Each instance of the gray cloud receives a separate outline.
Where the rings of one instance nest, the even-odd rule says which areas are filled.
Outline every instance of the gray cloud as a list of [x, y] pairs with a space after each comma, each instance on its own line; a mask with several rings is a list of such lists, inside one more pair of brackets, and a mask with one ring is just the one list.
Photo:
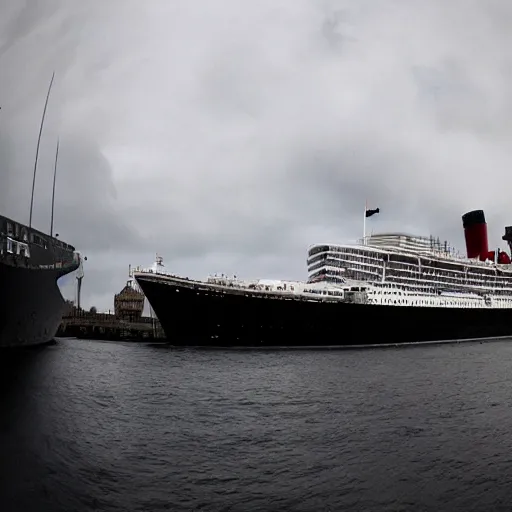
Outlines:
[[310, 243], [351, 241], [362, 235], [362, 216], [365, 199], [383, 212], [369, 221], [367, 229], [405, 231], [439, 235], [464, 248], [460, 216], [471, 208], [486, 209], [492, 243], [499, 243], [504, 225], [512, 224], [509, 202], [512, 127], [510, 33], [512, 6], [504, 0], [476, 1], [283, 0], [279, 2], [167, 2], [49, 0], [25, 4], [12, 0], [0, 5], [0, 159], [2, 212], [27, 221], [31, 178], [38, 125], [51, 72], [57, 70], [41, 150], [34, 224], [43, 229], [49, 224], [49, 201], [56, 138], [61, 137], [56, 227], [61, 236], [89, 254], [83, 299], [106, 309], [124, 284], [128, 264], [149, 264], [158, 250], [172, 270], [200, 278], [211, 272], [234, 272], [241, 275], [304, 278], [306, 251]]

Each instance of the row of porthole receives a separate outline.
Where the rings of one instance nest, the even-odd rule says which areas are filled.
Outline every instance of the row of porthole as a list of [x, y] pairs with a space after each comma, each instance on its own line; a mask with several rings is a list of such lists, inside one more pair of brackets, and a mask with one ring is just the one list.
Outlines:
[[[401, 304], [414, 306], [421, 305], [427, 306], [430, 305], [435, 305], [434, 301], [431, 300], [427, 301], [408, 301], [405, 299], [383, 299], [372, 299], [381, 304]], [[448, 303], [444, 302], [440, 305], [457, 305], [457, 303], [453, 301]], [[472, 302], [470, 303], [463, 303], [462, 306], [477, 304]], [[289, 299], [287, 296], [286, 300], [291, 300], [291, 296]], [[174, 291], [179, 292], [179, 288]], [[201, 292], [196, 292], [197, 296]], [[245, 296], [249, 296], [247, 293]], [[503, 301], [505, 299], [500, 299]]]
[[[403, 299], [380, 299], [379, 304], [401, 304], [413, 306], [421, 305], [425, 306], [432, 305], [436, 305], [435, 301], [431, 300], [417, 301], [410, 301]], [[438, 302], [437, 304], [444, 306], [448, 305], [453, 306], [458, 305], [458, 303], [454, 301], [450, 302]], [[463, 306], [468, 306], [477, 304], [473, 302], [469, 303], [465, 303], [459, 304]], [[376, 302], [379, 299], [375, 299]]]
[[[442, 274], [432, 273], [428, 272], [428, 275], [432, 275], [436, 277], [444, 277], [452, 279], [459, 280], [459, 276], [451, 276], [449, 272], [445, 270], [446, 274]], [[468, 279], [471, 281], [475, 281], [479, 282], [483, 280], [476, 275], [471, 276], [471, 274], [468, 276], [461, 277], [461, 279]], [[313, 267], [318, 268], [319, 268], [323, 265], [319, 265], [317, 264]], [[507, 281], [506, 278], [498, 278], [499, 280], [503, 279], [503, 280]], [[426, 271], [423, 271], [423, 275], [425, 275]], [[396, 270], [405, 270], [403, 269], [393, 269]], [[341, 265], [341, 260], [339, 265], [340, 267]], [[338, 266], [334, 264], [334, 265], [331, 266]], [[310, 269], [313, 270], [313, 268]]]
[[[457, 276], [452, 276], [448, 274], [434, 274], [423, 272], [423, 275], [429, 275], [435, 277], [450, 279], [457, 281], [469, 282], [469, 284], [478, 284], [486, 282], [486, 280], [482, 278], [475, 276], [460, 278]], [[321, 264], [310, 267], [309, 272], [326, 265]], [[510, 280], [506, 278], [501, 278], [497, 277], [499, 282], [503, 281], [506, 285]], [[400, 268], [395, 270], [401, 270]], [[337, 265], [331, 265], [334, 266], [339, 266]]]

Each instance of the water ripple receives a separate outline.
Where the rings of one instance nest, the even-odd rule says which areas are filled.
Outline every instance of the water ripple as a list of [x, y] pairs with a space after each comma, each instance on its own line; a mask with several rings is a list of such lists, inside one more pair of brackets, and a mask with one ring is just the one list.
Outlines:
[[298, 511], [490, 511], [509, 510], [512, 494], [508, 477], [512, 468], [512, 410], [508, 405], [512, 389], [512, 345], [506, 342], [420, 347], [412, 349], [328, 352], [171, 350], [143, 345], [66, 340], [49, 349], [3, 359], [0, 365], [0, 495], [2, 512], [17, 511], [220, 511], [246, 512], [283, 510]]

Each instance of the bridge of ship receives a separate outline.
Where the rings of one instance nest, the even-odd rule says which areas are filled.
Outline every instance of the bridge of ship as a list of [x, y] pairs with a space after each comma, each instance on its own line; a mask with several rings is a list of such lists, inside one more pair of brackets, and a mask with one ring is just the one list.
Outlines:
[[0, 217], [0, 258], [5, 262], [16, 266], [33, 267], [44, 269], [57, 269], [75, 265], [80, 262], [80, 255], [76, 252], [74, 247], [62, 241], [55, 237], [51, 237], [39, 231], [5, 217]]

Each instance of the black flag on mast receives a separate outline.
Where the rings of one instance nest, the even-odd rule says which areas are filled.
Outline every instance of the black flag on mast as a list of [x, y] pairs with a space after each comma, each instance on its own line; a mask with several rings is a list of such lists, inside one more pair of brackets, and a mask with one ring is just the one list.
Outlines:
[[367, 218], [372, 216], [375, 214], [381, 213], [379, 208], [373, 209], [369, 209], [367, 208], [365, 212], [365, 217]]

